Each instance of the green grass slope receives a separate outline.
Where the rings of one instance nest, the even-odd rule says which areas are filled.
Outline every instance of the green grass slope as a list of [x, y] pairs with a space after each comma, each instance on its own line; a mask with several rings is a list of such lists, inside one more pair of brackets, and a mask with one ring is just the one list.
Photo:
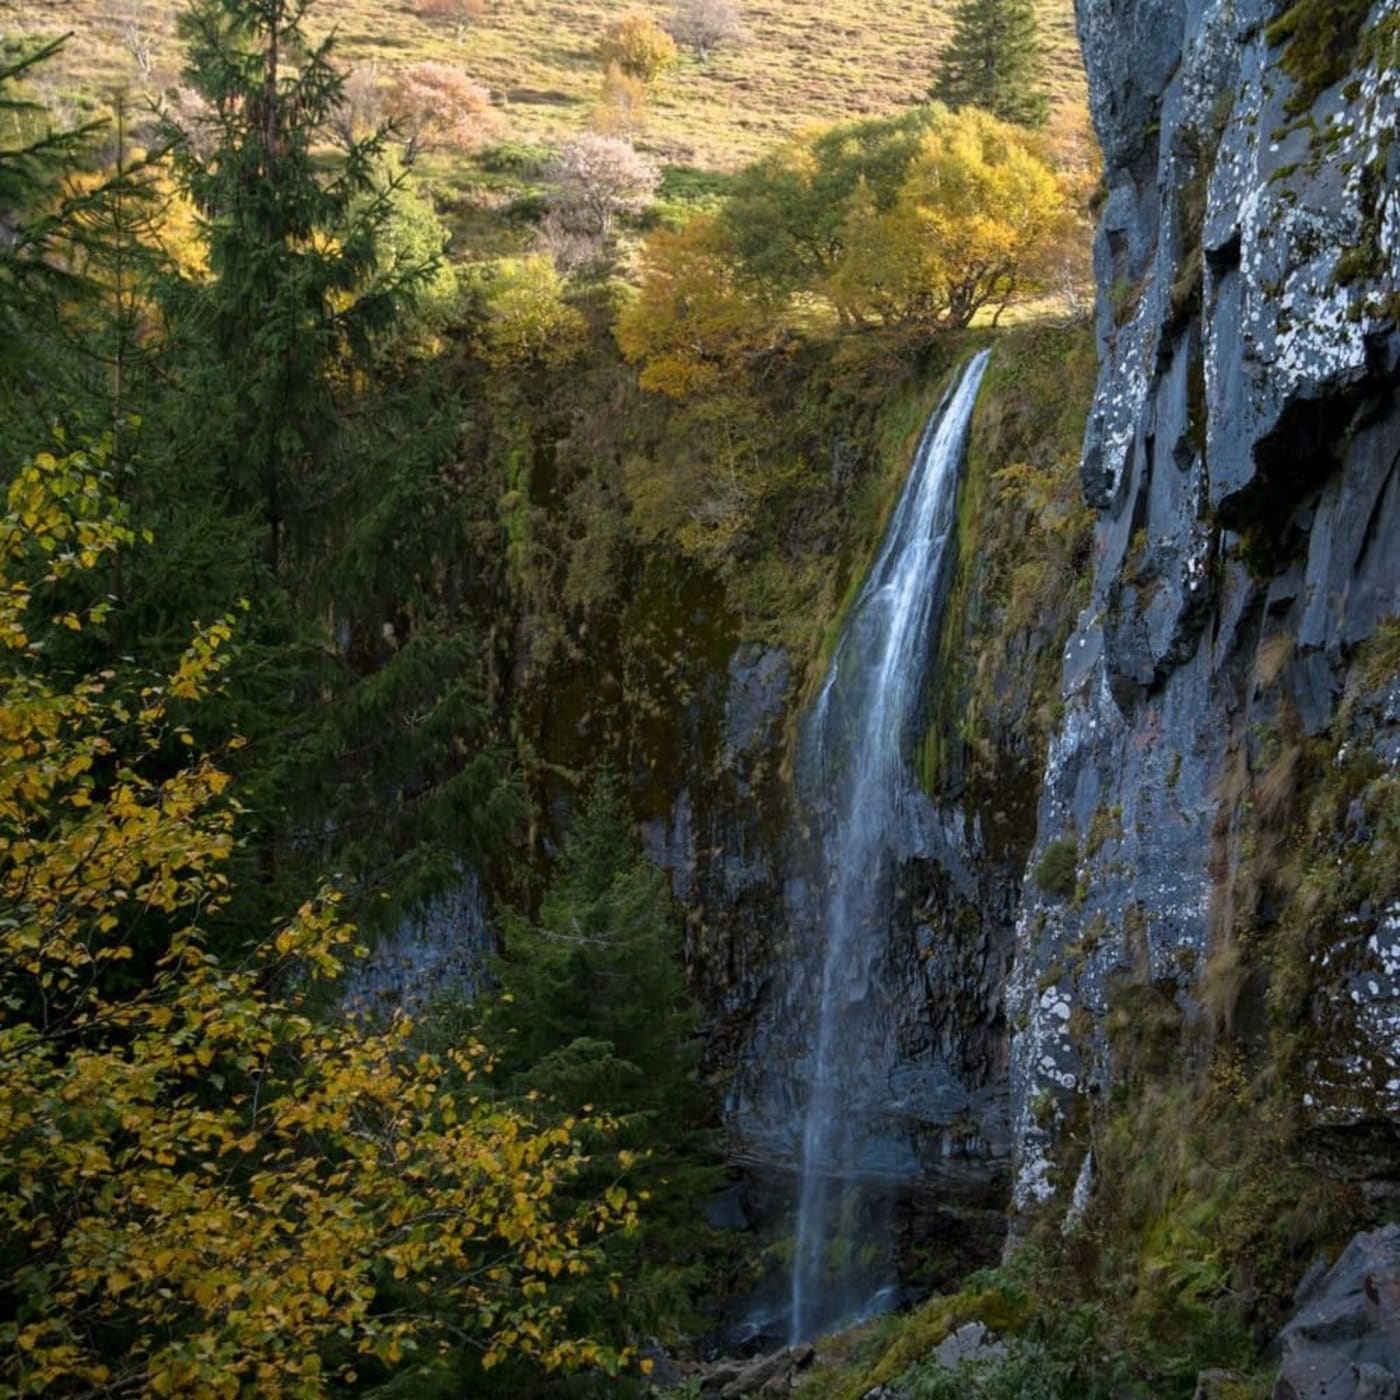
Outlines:
[[[744, 6], [745, 38], [702, 65], [689, 56], [653, 88], [648, 121], [637, 142], [668, 164], [735, 169], [802, 127], [888, 112], [921, 99], [929, 85], [936, 53], [949, 32], [949, 0], [769, 0]], [[601, 72], [592, 48], [606, 23], [636, 9], [665, 20], [667, 6], [623, 0], [488, 0], [486, 15], [457, 35], [453, 26], [420, 18], [417, 0], [322, 0], [313, 12], [313, 29], [336, 29], [340, 56], [349, 67], [377, 64], [382, 71], [427, 58], [449, 62], [490, 88], [498, 132], [512, 140], [553, 145], [583, 128], [599, 96]], [[111, 91], [144, 86], [122, 32], [135, 33], [150, 49], [150, 88], [174, 82], [181, 62], [173, 24], [182, 0], [0, 0], [0, 37], [74, 35], [61, 61], [47, 76], [51, 97], [81, 110], [105, 103]], [[1049, 50], [1049, 86], [1059, 104], [1083, 98], [1083, 75], [1074, 34], [1072, 0], [1042, 0], [1043, 34]]]

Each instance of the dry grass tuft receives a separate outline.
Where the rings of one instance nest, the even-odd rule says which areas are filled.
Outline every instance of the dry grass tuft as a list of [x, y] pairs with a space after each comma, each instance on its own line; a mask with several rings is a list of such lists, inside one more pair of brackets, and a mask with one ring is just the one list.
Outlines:
[[1262, 643], [1256, 657], [1254, 672], [1255, 685], [1261, 691], [1267, 691], [1277, 682], [1293, 657], [1295, 650], [1294, 638], [1285, 634], [1280, 634]]

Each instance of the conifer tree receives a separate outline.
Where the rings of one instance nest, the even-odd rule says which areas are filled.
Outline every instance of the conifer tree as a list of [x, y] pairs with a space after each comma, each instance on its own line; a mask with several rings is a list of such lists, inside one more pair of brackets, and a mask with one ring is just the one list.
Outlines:
[[282, 568], [287, 534], [305, 523], [326, 483], [340, 427], [336, 392], [350, 369], [367, 361], [375, 336], [387, 330], [434, 267], [386, 260], [380, 236], [390, 214], [390, 191], [376, 186], [385, 133], [352, 143], [337, 169], [324, 172], [317, 147], [327, 144], [343, 97], [344, 77], [331, 63], [331, 40], [313, 45], [303, 25], [312, 0], [198, 0], [179, 22], [189, 52], [185, 78], [208, 105], [207, 130], [198, 141], [175, 128], [183, 183], [204, 217], [212, 279], [195, 291], [197, 319], [207, 328], [209, 347], [204, 404], [226, 428], [210, 446], [222, 461], [231, 501], [238, 507], [256, 506], [264, 516], [266, 558], [275, 573]]
[[1042, 126], [1048, 114], [1048, 98], [1044, 90], [1044, 58], [1034, 0], [957, 0], [953, 10], [953, 34], [939, 55], [931, 97], [954, 108], [975, 105], [1000, 119], [1031, 127]]
[[[111, 428], [110, 393], [114, 365], [135, 343], [129, 316], [135, 251], [133, 228], [144, 205], [144, 163], [120, 158], [113, 170], [94, 171], [98, 140], [108, 134], [100, 119], [74, 127], [55, 126], [48, 112], [25, 91], [28, 85], [65, 44], [60, 38], [0, 64], [0, 427], [0, 467], [8, 467], [28, 452], [47, 446], [54, 422], [75, 426], [70, 409], [91, 410], [95, 384], [100, 402], [89, 426], [98, 433]], [[125, 309], [119, 314], [105, 314], [114, 302]]]
[[[263, 817], [254, 890], [299, 877], [298, 862], [329, 860], [344, 874], [387, 883], [406, 904], [454, 878], [458, 860], [476, 861], [516, 810], [484, 737], [482, 631], [467, 614], [470, 570], [483, 568], [460, 547], [476, 481], [457, 453], [462, 410], [440, 374], [395, 351], [412, 329], [414, 303], [435, 293], [439, 265], [430, 227], [402, 237], [408, 190], [382, 130], [330, 154], [345, 85], [328, 41], [314, 44], [306, 30], [312, 0], [197, 0], [181, 20], [188, 83], [200, 98], [189, 130], [169, 122], [182, 189], [198, 209], [210, 275], [174, 285], [166, 310], [182, 336], [166, 476], [179, 515], [201, 522], [203, 539], [219, 541], [221, 584], [232, 583], [223, 556], [242, 555], [236, 592], [253, 603], [246, 663], [217, 710], [249, 743], [242, 777]], [[157, 525], [161, 539], [200, 542], [171, 520]], [[192, 583], [177, 576], [169, 586], [185, 602]], [[325, 833], [314, 852], [307, 830]]]
[[[699, 1080], [696, 1013], [687, 987], [679, 923], [662, 872], [640, 853], [619, 791], [603, 780], [586, 799], [535, 921], [513, 912], [504, 919], [505, 953], [496, 966], [502, 997], [492, 1016], [504, 1075], [524, 1102], [552, 1106], [569, 1120], [594, 1109], [614, 1123], [607, 1144], [634, 1159], [628, 1185], [646, 1195], [646, 1235], [613, 1241], [609, 1252], [619, 1274], [631, 1281], [626, 1301], [599, 1296], [596, 1278], [574, 1289], [569, 1311], [576, 1323], [606, 1328], [620, 1341], [634, 1330], [663, 1334], [685, 1318], [714, 1241], [706, 1236], [698, 1202], [724, 1184], [713, 1129], [716, 1106]], [[614, 1170], [612, 1158], [602, 1158], [578, 1178], [582, 1189], [597, 1189]]]

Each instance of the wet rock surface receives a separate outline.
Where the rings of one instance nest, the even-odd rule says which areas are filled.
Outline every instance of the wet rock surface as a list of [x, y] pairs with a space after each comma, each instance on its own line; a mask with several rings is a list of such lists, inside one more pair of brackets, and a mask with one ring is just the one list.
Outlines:
[[[1400, 610], [1400, 300], [1400, 184], [1389, 130], [1400, 116], [1400, 74], [1382, 61], [1362, 62], [1297, 121], [1286, 108], [1294, 87], [1266, 33], [1279, 8], [1263, 0], [1079, 0], [1078, 15], [1096, 124], [1107, 156], [1108, 195], [1096, 248], [1102, 372], [1083, 452], [1085, 494], [1098, 512], [1093, 596], [1066, 651], [1062, 721], [1051, 745], [1008, 991], [1016, 1207], [1026, 1215], [1068, 1198], [1084, 1149], [1069, 1127], [1113, 1081], [1113, 1054], [1105, 1028], [1111, 1002], [1125, 985], [1143, 988], [1186, 1020], [1199, 1015], [1198, 984], [1223, 918], [1222, 887], [1246, 840], [1236, 809], [1271, 758], [1268, 735], [1295, 729], [1355, 761], [1358, 743], [1388, 765], [1384, 700], [1371, 702], [1372, 720], [1338, 724], [1358, 647]], [[1390, 934], [1380, 910], [1356, 908], [1356, 935], [1369, 951], [1337, 971], [1334, 999], [1343, 1045], [1365, 1034], [1374, 1051], [1340, 1057], [1304, 1108], [1323, 1126], [1330, 1116], [1382, 1118], [1399, 1106], [1393, 986], [1383, 974]], [[1052, 846], [1073, 853], [1069, 888], [1050, 889], [1035, 873]], [[1372, 27], [1400, 13], [1398, 0], [1379, 0], [1368, 19]]]
[[1281, 1370], [1273, 1391], [1274, 1400], [1387, 1400], [1400, 1395], [1400, 1225], [1357, 1236], [1330, 1270], [1312, 1271], [1300, 1290], [1298, 1311], [1282, 1330], [1276, 1343], [1282, 1354]]

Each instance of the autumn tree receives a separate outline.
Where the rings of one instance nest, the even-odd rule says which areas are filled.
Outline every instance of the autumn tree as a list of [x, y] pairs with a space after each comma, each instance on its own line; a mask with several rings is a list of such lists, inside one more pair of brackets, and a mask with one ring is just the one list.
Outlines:
[[226, 961], [210, 934], [228, 908], [239, 815], [224, 768], [193, 736], [203, 701], [220, 682], [234, 634], [232, 617], [199, 628], [173, 670], [161, 676], [124, 668], [65, 676], [52, 660], [57, 639], [110, 625], [110, 603], [69, 611], [70, 585], [134, 542], [124, 509], [112, 496], [106, 445], [36, 456], [15, 474], [0, 521], [0, 1034], [0, 1388], [8, 1394], [319, 1396], [360, 1376], [378, 1379], [469, 1339], [482, 1367], [524, 1355], [546, 1369], [586, 1365], [616, 1368], [624, 1357], [564, 1332], [554, 1284], [595, 1266], [601, 1235], [632, 1220], [634, 1204], [612, 1176], [598, 1196], [560, 1195], [587, 1164], [574, 1117], [537, 1129], [517, 1109], [486, 1101], [477, 1086], [490, 1056], [468, 1038], [435, 1053], [418, 1047], [404, 1017], [378, 1029], [344, 1017], [318, 1021], [310, 1010], [353, 945], [331, 892], [311, 899], [263, 941]]
[[567, 254], [558, 261], [580, 263], [604, 253], [621, 214], [640, 212], [650, 202], [660, 181], [660, 172], [654, 164], [637, 152], [629, 140], [586, 131], [563, 148], [547, 172], [555, 186], [542, 238], [557, 255], [561, 249]]
[[647, 238], [642, 257], [641, 287], [637, 298], [622, 311], [615, 333], [625, 357], [640, 366], [642, 387], [680, 399], [702, 393], [743, 374], [747, 364], [783, 345], [785, 338], [775, 306], [744, 284], [744, 264], [729, 238], [726, 224], [713, 216], [697, 215], [679, 232], [659, 228]]
[[862, 186], [848, 203], [841, 229], [843, 252], [830, 274], [819, 284], [845, 324], [861, 324], [873, 318], [892, 325], [935, 321], [945, 288], [940, 267], [921, 245], [917, 210], [903, 199], [892, 208], [881, 210], [869, 190]]
[[893, 207], [883, 210], [865, 193], [847, 208], [843, 255], [821, 287], [845, 317], [859, 321], [874, 316], [888, 324], [916, 323], [949, 328], [964, 328], [984, 307], [995, 310], [994, 323], [1013, 301], [1037, 295], [1054, 283], [1063, 248], [1078, 232], [1064, 181], [1046, 165], [1024, 132], [973, 108], [946, 114], [928, 134]]
[[778, 305], [797, 296], [826, 297], [844, 322], [962, 328], [986, 307], [999, 316], [1006, 306], [1063, 282], [1083, 232], [1075, 202], [1083, 181], [1078, 164], [1068, 173], [1050, 167], [1045, 139], [973, 108], [953, 112], [935, 105], [893, 120], [849, 123], [797, 139], [740, 174], [720, 218], [742, 282]]
[[1046, 121], [1049, 105], [1045, 89], [1044, 60], [1035, 0], [955, 0], [951, 38], [939, 54], [931, 96], [953, 108], [975, 106], [1003, 120], [1035, 128]]
[[676, 64], [678, 56], [675, 41], [656, 21], [645, 15], [633, 11], [608, 25], [596, 46], [597, 57], [605, 69], [615, 64], [625, 73], [649, 83]]
[[951, 114], [931, 132], [904, 185], [894, 217], [905, 222], [929, 281], [938, 287], [938, 322], [953, 328], [965, 327], [984, 308], [995, 309], [994, 323], [1012, 302], [1039, 294], [1050, 282], [1056, 254], [1076, 230], [1064, 185], [1017, 128], [972, 108]]
[[691, 49], [699, 62], [706, 63], [717, 49], [739, 42], [743, 36], [742, 12], [736, 0], [678, 0], [667, 22], [667, 29], [677, 42]]
[[590, 114], [589, 122], [592, 129], [602, 135], [619, 139], [630, 140], [645, 127], [647, 115], [647, 87], [642, 80], [625, 72], [615, 63], [608, 67], [603, 80], [599, 102]]
[[779, 365], [793, 344], [784, 300], [767, 296], [749, 275], [722, 219], [698, 214], [679, 233], [661, 228], [649, 236], [643, 253], [641, 291], [620, 316], [615, 334], [626, 358], [639, 366], [641, 386], [680, 401], [675, 440], [664, 462], [637, 455], [623, 462], [623, 477], [634, 529], [645, 538], [663, 538], [712, 569], [733, 568], [741, 544], [761, 522], [765, 502], [778, 484], [756, 458], [752, 444], [762, 436], [764, 411], [754, 391], [754, 380], [764, 369]]
[[774, 298], [810, 288], [833, 273], [842, 254], [848, 203], [862, 186], [881, 211], [893, 206], [909, 168], [937, 114], [923, 107], [897, 117], [852, 122], [800, 135], [738, 174], [722, 216], [728, 238], [744, 262], [747, 274]]
[[426, 60], [401, 71], [391, 84], [385, 109], [403, 146], [405, 164], [411, 164], [421, 152], [438, 147], [466, 150], [482, 139], [489, 130], [490, 91], [455, 66]]

